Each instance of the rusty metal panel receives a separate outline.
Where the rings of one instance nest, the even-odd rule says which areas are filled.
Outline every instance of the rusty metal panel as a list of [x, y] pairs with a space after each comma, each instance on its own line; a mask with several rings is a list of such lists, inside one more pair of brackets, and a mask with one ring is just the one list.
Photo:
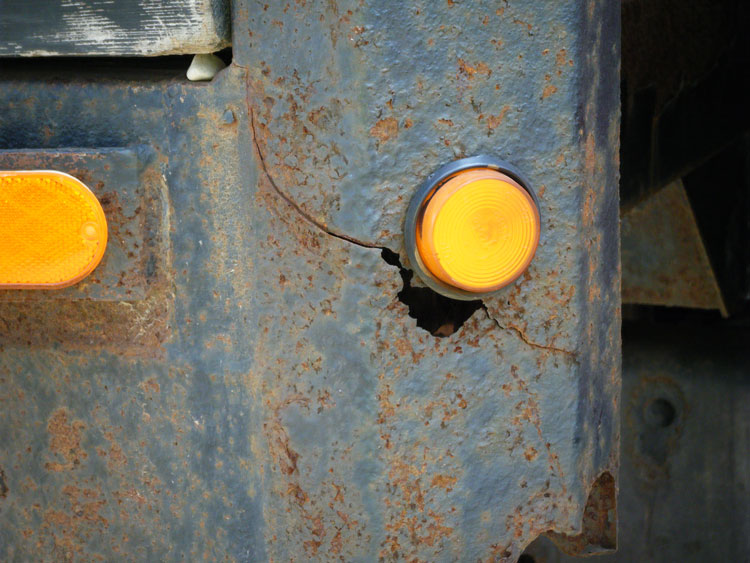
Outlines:
[[[376, 555], [380, 557], [431, 560], [513, 558], [529, 539], [551, 528], [568, 534], [578, 532], [588, 491], [600, 474], [616, 469], [619, 345], [617, 239], [617, 4], [594, 3], [547, 6], [417, 2], [405, 6], [351, 2], [312, 7], [292, 4], [261, 7], [250, 2], [239, 5], [240, 28], [251, 32], [236, 35], [235, 60], [248, 69], [248, 99], [252, 138], [259, 152], [261, 188], [282, 198], [281, 214], [294, 222], [273, 235], [275, 255], [265, 264], [295, 271], [294, 279], [283, 273], [283, 292], [268, 291], [269, 311], [295, 304], [298, 314], [269, 327], [269, 345], [301, 332], [302, 365], [320, 366], [320, 370], [300, 369], [281, 352], [260, 376], [273, 416], [266, 459], [266, 522], [273, 531], [268, 548], [274, 558]], [[438, 340], [418, 331], [403, 305], [394, 300], [379, 312], [376, 299], [392, 299], [399, 288], [386, 286], [371, 248], [384, 246], [402, 254], [401, 231], [407, 203], [416, 186], [439, 165], [455, 158], [492, 152], [517, 165], [539, 189], [544, 223], [540, 251], [524, 279], [495, 300], [491, 299], [453, 336]], [[310, 308], [310, 300], [333, 281], [324, 279], [325, 265], [341, 254], [342, 263], [355, 263], [363, 278], [347, 270], [327, 273], [348, 280]], [[296, 232], [310, 272], [301, 271], [292, 234]], [[318, 355], [325, 342], [334, 341], [345, 356]], [[314, 406], [322, 389], [333, 399]], [[331, 373], [341, 373], [345, 380], [332, 386]], [[309, 310], [327, 313], [325, 322]]]
[[[0, 150], [0, 166], [4, 169], [55, 169], [70, 173], [84, 181], [101, 201], [108, 221], [109, 239], [107, 251], [101, 264], [84, 282], [63, 290], [35, 292], [9, 289], [0, 293], [2, 320], [0, 324], [0, 344], [61, 345], [70, 348], [94, 349], [98, 346], [121, 354], [144, 353], [153, 354], [153, 346], [166, 338], [169, 328], [165, 314], [170, 306], [166, 293], [168, 285], [166, 277], [169, 259], [168, 208], [165, 183], [158, 165], [157, 156], [151, 148], [143, 145], [129, 148]], [[12, 109], [15, 104], [11, 100], [7, 106]]]
[[0, 378], [5, 389], [0, 410], [0, 464], [8, 491], [0, 501], [0, 560], [78, 560], [82, 559], [191, 560], [229, 557], [240, 560], [263, 554], [262, 510], [257, 500], [260, 488], [249, 440], [260, 427], [247, 378], [253, 364], [247, 346], [256, 330], [251, 318], [233, 313], [250, 307], [248, 259], [251, 202], [238, 176], [237, 123], [227, 124], [222, 114], [234, 110], [240, 119], [242, 106], [232, 106], [242, 83], [227, 76], [208, 87], [187, 83], [159, 81], [148, 84], [79, 81], [3, 82], [0, 138], [6, 147], [133, 146], [151, 142], [158, 171], [168, 186], [168, 254], [148, 283], [146, 299], [132, 302], [57, 301], [39, 314], [40, 302], [0, 303]]
[[[750, 539], [746, 532], [750, 523], [747, 507], [750, 502], [750, 459], [746, 454], [750, 445], [750, 386], [747, 376], [749, 356], [747, 328], [683, 325], [660, 326], [641, 323], [625, 327], [623, 341], [623, 417], [619, 507], [620, 539], [618, 552], [596, 558], [602, 562], [743, 561], [750, 551]], [[537, 563], [575, 562], [580, 560], [562, 555], [547, 539], [539, 539], [527, 550]]]
[[[80, 322], [79, 310], [17, 326], [17, 318], [34, 316], [35, 301], [0, 305], [0, 376], [7, 391], [0, 412], [0, 466], [7, 491], [0, 501], [0, 557], [275, 560], [514, 560], [533, 538], [550, 530], [571, 537], [571, 549], [611, 549], [611, 537], [597, 545], [578, 541], [589, 493], [597, 482], [614, 483], [618, 466], [619, 300], [617, 166], [619, 5], [609, 2], [510, 5], [414, 2], [404, 6], [343, 0], [332, 3], [235, 4], [235, 63], [206, 85], [159, 79], [152, 82], [17, 79], [0, 84], [0, 140], [8, 149], [151, 145], [168, 189], [169, 258], [136, 307], [155, 299], [158, 315], [131, 320], [141, 336], [136, 347], [118, 325], [115, 304], [107, 304], [98, 327], [110, 336], [93, 341], [61, 335], [54, 343], [34, 337], [34, 330]], [[411, 194], [426, 176], [445, 161], [480, 153], [496, 154], [520, 167], [538, 190], [544, 221], [539, 252], [526, 275], [502, 294], [482, 302], [459, 329], [440, 338], [420, 328], [399, 295], [406, 281], [401, 225]], [[402, 271], [383, 255], [401, 255]]]
[[622, 258], [622, 302], [627, 303], [689, 307], [720, 310], [723, 316], [727, 315], [726, 307], [687, 194], [681, 181], [676, 181], [649, 196], [623, 213], [621, 224]]

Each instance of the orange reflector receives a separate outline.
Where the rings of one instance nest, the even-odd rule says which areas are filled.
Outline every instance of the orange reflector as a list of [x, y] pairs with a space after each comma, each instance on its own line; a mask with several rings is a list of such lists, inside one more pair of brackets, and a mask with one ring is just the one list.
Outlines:
[[427, 269], [442, 282], [469, 292], [482, 293], [494, 291], [511, 283], [526, 269], [534, 255], [539, 241], [540, 219], [536, 205], [529, 193], [517, 182], [508, 176], [490, 168], [477, 168], [458, 173], [442, 185], [423, 205], [423, 211], [416, 238], [418, 252]]
[[83, 183], [68, 174], [54, 171], [0, 171], [0, 288], [35, 289], [52, 289], [65, 287], [80, 281], [93, 271], [103, 257], [107, 242], [107, 225], [105, 216], [99, 201]]

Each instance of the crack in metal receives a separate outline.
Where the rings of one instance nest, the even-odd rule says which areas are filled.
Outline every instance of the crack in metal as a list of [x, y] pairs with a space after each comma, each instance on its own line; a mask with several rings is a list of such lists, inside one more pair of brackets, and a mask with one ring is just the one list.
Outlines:
[[524, 343], [533, 348], [545, 350], [566, 355], [570, 357], [575, 363], [578, 363], [577, 354], [569, 350], [549, 345], [540, 344], [530, 340], [522, 330], [515, 326], [511, 325], [505, 326], [492, 316], [486, 305], [482, 303], [482, 308], [489, 319], [499, 328], [506, 331], [515, 333]]
[[249, 92], [248, 94], [247, 106], [250, 119], [250, 123], [253, 139], [253, 143], [257, 152], [263, 172], [276, 193], [288, 204], [307, 222], [314, 227], [329, 235], [337, 238], [365, 248], [376, 249], [382, 250], [384, 247], [362, 241], [341, 233], [338, 233], [329, 229], [314, 218], [304, 210], [288, 195], [282, 190], [278, 186], [269, 172], [262, 152], [259, 143], [255, 123], [254, 110], [249, 100]]
[[[364, 248], [384, 250], [388, 248], [365, 242], [331, 230], [317, 220], [304, 210], [287, 194], [279, 187], [269, 172], [258, 138], [255, 121], [255, 112], [250, 100], [250, 89], [248, 86], [246, 100], [254, 146], [260, 162], [263, 173], [276, 193], [302, 217], [308, 224], [329, 235]], [[530, 340], [522, 330], [512, 325], [504, 326], [491, 315], [486, 305], [482, 303], [481, 307], [489, 319], [495, 323], [497, 327], [505, 331], [513, 332], [527, 345], [533, 348], [566, 355], [571, 358], [574, 362], [578, 363], [576, 354], [569, 350], [553, 346], [540, 344]]]

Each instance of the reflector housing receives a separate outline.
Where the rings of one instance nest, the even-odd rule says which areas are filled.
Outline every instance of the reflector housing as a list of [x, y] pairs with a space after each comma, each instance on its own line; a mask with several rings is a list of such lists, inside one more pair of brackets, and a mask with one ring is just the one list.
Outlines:
[[54, 289], [66, 287], [79, 282], [94, 270], [103, 257], [107, 242], [107, 223], [101, 204], [87, 186], [73, 176], [57, 171], [0, 171], [0, 289]]

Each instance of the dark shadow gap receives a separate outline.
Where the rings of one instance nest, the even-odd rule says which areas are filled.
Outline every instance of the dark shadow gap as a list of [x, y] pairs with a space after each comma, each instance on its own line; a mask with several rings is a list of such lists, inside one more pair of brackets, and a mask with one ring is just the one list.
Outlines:
[[397, 295], [399, 300], [408, 307], [410, 317], [416, 319], [417, 326], [437, 337], [445, 337], [454, 334], [482, 305], [482, 300], [465, 301], [455, 300], [441, 295], [429, 288], [423, 287], [412, 287], [411, 283], [414, 273], [402, 266], [398, 254], [386, 248], [382, 248], [382, 256], [386, 263], [398, 267], [403, 283], [403, 288]]
[[[190, 53], [183, 55], [139, 56], [101, 56], [7, 57], [0, 58], [0, 78], [5, 79], [22, 79], [38, 81], [63, 80], [88, 80], [92, 81], [113, 80], [126, 80], [138, 82], [175, 79], [187, 81], [186, 73], [193, 57]], [[226, 65], [231, 64], [233, 56], [231, 47], [215, 53]]]

